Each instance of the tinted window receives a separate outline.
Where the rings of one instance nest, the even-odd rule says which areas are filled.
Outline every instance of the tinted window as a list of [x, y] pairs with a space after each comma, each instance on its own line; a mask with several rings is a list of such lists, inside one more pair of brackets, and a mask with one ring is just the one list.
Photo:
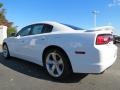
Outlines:
[[42, 32], [43, 33], [47, 33], [52, 32], [53, 26], [46, 24], [45, 23], [44, 28]]
[[30, 31], [31, 31], [31, 27], [29, 26], [26, 27], [20, 30], [17, 34], [17, 36], [21, 35], [19, 36], [25, 36], [29, 35]]
[[41, 33], [43, 29], [43, 25], [41, 24], [37, 24], [39, 25], [34, 25], [31, 33], [33, 35], [37, 34], [41, 34]]
[[79, 28], [79, 27], [67, 24], [62, 24], [69, 27], [75, 30], [83, 30], [85, 29]]

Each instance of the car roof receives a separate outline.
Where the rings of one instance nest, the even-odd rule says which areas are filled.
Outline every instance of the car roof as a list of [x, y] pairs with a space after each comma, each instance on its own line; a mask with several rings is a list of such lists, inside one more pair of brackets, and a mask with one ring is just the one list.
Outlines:
[[[68, 26], [58, 22], [52, 21], [44, 21], [40, 22], [37, 22], [30, 25], [39, 24], [48, 24], [53, 26], [53, 28], [52, 32], [57, 32], [55, 31], [60, 32], [77, 32], [77, 30], [73, 29], [70, 27], [68, 27]], [[80, 30], [79, 32], [81, 32]]]
[[75, 30], [67, 26], [57, 22], [51, 21], [44, 21], [42, 22], [37, 22], [39, 23], [52, 25], [54, 28], [53, 32], [54, 31], [73, 31]]

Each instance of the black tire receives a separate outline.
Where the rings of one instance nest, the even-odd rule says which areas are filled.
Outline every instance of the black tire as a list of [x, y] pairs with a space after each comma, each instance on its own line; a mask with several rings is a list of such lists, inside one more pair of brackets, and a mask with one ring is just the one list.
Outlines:
[[[47, 51], [44, 56], [44, 61], [43, 59], [44, 66], [49, 75], [53, 78], [57, 80], [59, 80], [68, 79], [69, 75], [71, 75], [72, 72], [70, 63], [68, 58], [65, 53], [58, 49], [51, 49]], [[62, 62], [63, 60], [64, 67], [63, 71], [61, 75], [57, 77], [51, 75], [48, 70], [46, 64], [46, 62], [47, 56], [51, 53], [54, 52], [58, 54], [62, 57]]]
[[11, 58], [10, 57], [10, 55], [9, 50], [7, 44], [3, 44], [2, 50], [3, 48], [3, 53], [2, 54], [5, 59]]

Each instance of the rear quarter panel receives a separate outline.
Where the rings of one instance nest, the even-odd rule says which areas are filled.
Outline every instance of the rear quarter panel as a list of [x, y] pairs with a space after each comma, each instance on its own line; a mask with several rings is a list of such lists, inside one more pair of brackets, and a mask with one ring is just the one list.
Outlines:
[[[92, 60], [90, 59], [92, 55], [93, 57], [96, 52], [95, 48], [94, 47], [95, 39], [95, 35], [94, 33], [90, 33], [84, 32], [86, 33], [82, 32], [84, 33], [67, 33], [57, 34], [43, 35], [46, 36], [46, 40], [43, 42], [41, 43], [44, 43], [43, 48], [43, 50], [47, 47], [51, 45], [55, 45], [62, 48], [67, 54], [69, 58], [73, 68], [74, 66], [75, 68], [76, 63], [78, 63], [77, 61], [78, 59], [81, 60], [81, 64], [84, 63], [88, 63], [91, 61], [87, 61], [87, 62], [85, 61], [89, 59]], [[76, 57], [76, 56], [75, 51], [83, 51], [87, 53], [83, 55], [83, 54], [77, 56], [79, 57]], [[97, 57], [94, 58], [97, 59]]]

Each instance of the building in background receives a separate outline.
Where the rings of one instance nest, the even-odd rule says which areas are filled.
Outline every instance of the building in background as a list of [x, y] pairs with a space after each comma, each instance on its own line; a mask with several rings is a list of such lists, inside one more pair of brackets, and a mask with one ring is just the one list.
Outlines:
[[6, 37], [7, 39], [7, 26], [0, 25], [0, 45], [4, 44], [3, 43], [3, 41]]

